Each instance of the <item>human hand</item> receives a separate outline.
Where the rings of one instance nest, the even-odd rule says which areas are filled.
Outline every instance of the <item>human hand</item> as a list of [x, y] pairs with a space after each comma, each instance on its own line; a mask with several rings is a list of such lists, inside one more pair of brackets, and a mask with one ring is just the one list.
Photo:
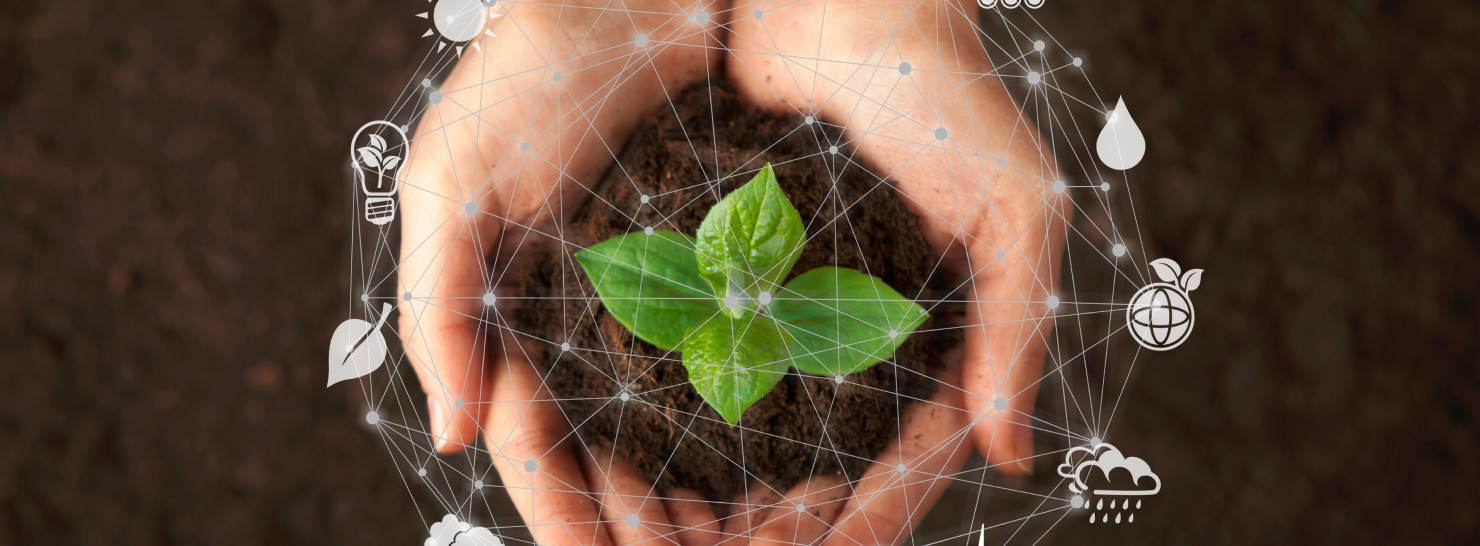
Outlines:
[[[728, 76], [746, 102], [777, 112], [813, 116], [844, 129], [844, 140], [856, 153], [854, 160], [891, 180], [904, 201], [918, 215], [926, 238], [971, 282], [960, 384], [943, 378], [935, 402], [958, 411], [913, 406], [896, 442], [869, 471], [851, 499], [832, 515], [785, 519], [757, 532], [754, 540], [809, 543], [831, 530], [826, 545], [898, 544], [927, 511], [964, 461], [964, 429], [997, 471], [1013, 475], [1031, 472], [1032, 441], [1031, 416], [1051, 325], [1048, 297], [1056, 292], [1057, 269], [1071, 212], [1068, 199], [1049, 190], [1059, 171], [1031, 123], [1020, 114], [983, 50], [976, 30], [977, 6], [968, 0], [908, 4], [854, 0], [801, 0], [770, 7], [766, 3], [734, 4], [728, 39]], [[906, 445], [910, 470], [933, 478], [899, 488], [891, 453]], [[870, 477], [887, 486], [869, 485]], [[900, 63], [911, 63], [907, 76]]]
[[[560, 409], [499, 318], [496, 306], [484, 304], [525, 238], [548, 237], [550, 226], [590, 192], [575, 181], [597, 180], [645, 113], [666, 103], [666, 97], [715, 70], [718, 18], [699, 26], [661, 12], [674, 12], [674, 3], [658, 0], [567, 0], [559, 4], [512, 2], [489, 26], [497, 36], [484, 39], [480, 50], [468, 46], [440, 90], [421, 90], [429, 104], [417, 128], [400, 194], [402, 231], [399, 280], [404, 299], [399, 324], [407, 354], [428, 397], [431, 432], [436, 452], [455, 453], [470, 445], [481, 431], [501, 479], [537, 542], [549, 546], [607, 546], [673, 538], [662, 503], [627, 503], [624, 499], [650, 497], [650, 488], [619, 462], [593, 466], [598, 454], [581, 452]], [[624, 526], [628, 514], [639, 514], [644, 524], [634, 530]], [[649, 37], [645, 48], [633, 43], [639, 32]]]

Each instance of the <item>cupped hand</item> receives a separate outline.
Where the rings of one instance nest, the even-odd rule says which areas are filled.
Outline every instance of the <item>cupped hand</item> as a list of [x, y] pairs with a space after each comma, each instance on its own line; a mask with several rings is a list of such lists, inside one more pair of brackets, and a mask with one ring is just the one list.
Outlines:
[[[402, 235], [398, 275], [402, 301], [399, 326], [408, 356], [428, 397], [430, 432], [436, 451], [451, 454], [470, 446], [481, 432], [502, 481], [538, 543], [550, 546], [631, 544], [644, 541], [677, 542], [661, 501], [641, 502], [654, 492], [621, 463], [583, 450], [555, 401], [498, 318], [495, 287], [524, 239], [553, 236], [554, 221], [590, 192], [576, 181], [597, 179], [645, 113], [666, 103], [666, 97], [717, 70], [720, 17], [699, 25], [673, 15], [674, 3], [662, 0], [568, 0], [558, 3], [500, 2], [501, 16], [487, 25], [496, 37], [480, 38], [480, 48], [466, 47], [443, 85], [420, 90], [426, 114], [419, 120], [400, 193]], [[630, 515], [638, 515], [643, 523], [634, 529], [624, 525]], [[721, 10], [694, 3], [688, 12]], [[672, 510], [676, 517], [692, 519], [692, 511]]]
[[[809, 515], [774, 511], [755, 528], [754, 541], [810, 544], [820, 539], [828, 546], [889, 545], [901, 543], [965, 462], [968, 436], [996, 470], [1014, 475], [1032, 472], [1032, 413], [1052, 322], [1049, 296], [1053, 296], [1071, 208], [1066, 198], [1050, 190], [1059, 172], [1032, 123], [1021, 115], [982, 47], [975, 2], [968, 0], [912, 3], [869, 0], [806, 0], [778, 3], [736, 1], [732, 6], [726, 74], [747, 102], [772, 111], [807, 116], [842, 128], [847, 159], [884, 177], [918, 217], [927, 239], [966, 280], [967, 306], [964, 347], [959, 382], [944, 378], [932, 403], [911, 406], [900, 435], [836, 510]], [[818, 484], [803, 483], [786, 496], [801, 497], [819, 490]]]

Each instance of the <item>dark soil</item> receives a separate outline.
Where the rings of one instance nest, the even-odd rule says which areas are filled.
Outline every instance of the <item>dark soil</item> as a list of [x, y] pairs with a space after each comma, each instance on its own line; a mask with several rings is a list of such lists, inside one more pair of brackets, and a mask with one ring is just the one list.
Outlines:
[[[647, 226], [693, 235], [717, 197], [705, 180], [717, 180], [723, 194], [746, 184], [767, 161], [807, 227], [807, 244], [790, 277], [824, 266], [850, 267], [879, 277], [909, 298], [941, 283], [929, 283], [935, 263], [915, 219], [885, 183], [840, 155], [815, 155], [823, 132], [796, 131], [803, 120], [746, 111], [726, 83], [694, 85], [674, 100], [676, 109], [660, 108], [630, 140], [624, 172], [614, 168], [566, 226], [564, 249], [554, 242], [530, 249], [519, 282], [527, 294], [591, 298], [587, 300], [531, 299], [514, 312], [515, 328], [536, 337], [524, 346], [534, 360], [551, 367], [549, 383], [585, 441], [612, 447], [642, 474], [662, 486], [691, 488], [715, 500], [728, 500], [744, 492], [748, 476], [758, 476], [781, 491], [808, 475], [838, 473], [856, 478], [897, 433], [899, 412], [914, 398], [928, 398], [936, 386], [929, 375], [941, 367], [939, 356], [955, 345], [955, 332], [915, 334], [898, 349], [894, 358], [836, 383], [833, 378], [791, 373], [743, 415], [740, 427], [731, 427], [693, 390], [678, 356], [636, 339], [602, 307], [592, 286], [569, 253]], [[562, 352], [555, 343], [602, 350]], [[624, 384], [637, 403], [617, 401]], [[944, 306], [931, 309], [936, 322], [950, 310]], [[648, 206], [639, 203], [642, 194], [654, 196]]]

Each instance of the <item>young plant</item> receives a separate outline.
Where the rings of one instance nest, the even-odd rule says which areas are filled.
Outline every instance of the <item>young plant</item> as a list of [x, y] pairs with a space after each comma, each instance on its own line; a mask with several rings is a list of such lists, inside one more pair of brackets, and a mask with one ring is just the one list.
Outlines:
[[889, 357], [929, 315], [878, 278], [851, 269], [824, 267], [807, 271], [781, 286], [802, 251], [805, 232], [798, 212], [785, 197], [768, 163], [750, 182], [723, 198], [704, 218], [694, 238], [672, 231], [635, 232], [615, 237], [575, 253], [578, 262], [591, 279], [606, 309], [638, 338], [664, 350], [682, 352], [682, 361], [696, 390], [732, 427], [745, 410], [769, 392], [792, 365], [804, 373], [833, 376], [862, 371]]

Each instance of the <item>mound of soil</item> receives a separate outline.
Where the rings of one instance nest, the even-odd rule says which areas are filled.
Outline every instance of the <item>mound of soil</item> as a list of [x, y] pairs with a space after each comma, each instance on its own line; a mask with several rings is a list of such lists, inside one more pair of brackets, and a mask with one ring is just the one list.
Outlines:
[[[585, 442], [609, 446], [646, 478], [664, 487], [687, 487], [716, 500], [729, 500], [743, 492], [748, 474], [782, 490], [812, 474], [841, 474], [855, 479], [898, 432], [898, 414], [914, 399], [929, 398], [935, 387], [931, 375], [941, 367], [940, 356], [958, 343], [955, 333], [916, 333], [896, 351], [894, 358], [836, 383], [834, 379], [791, 372], [770, 393], [746, 411], [739, 426], [731, 427], [693, 390], [679, 357], [636, 339], [603, 309], [592, 286], [570, 253], [609, 238], [650, 226], [694, 235], [706, 212], [720, 197], [748, 182], [767, 161], [772, 164], [782, 189], [797, 208], [807, 229], [807, 245], [790, 276], [824, 266], [850, 267], [879, 277], [907, 297], [946, 293], [939, 280], [931, 278], [935, 254], [924, 239], [915, 218], [880, 179], [839, 154], [825, 152], [838, 133], [820, 124], [803, 125], [802, 119], [747, 111], [727, 84], [712, 82], [691, 87], [675, 100], [676, 109], [658, 110], [629, 142], [621, 168], [614, 168], [567, 224], [565, 249], [553, 242], [526, 249], [525, 268], [514, 275], [524, 294], [560, 297], [527, 300], [511, 313], [515, 329], [535, 336], [523, 342], [526, 352], [548, 372], [548, 383]], [[928, 330], [952, 309], [938, 305], [920, 331]], [[575, 350], [562, 353], [557, 344], [568, 341]], [[634, 399], [625, 403], [617, 398], [625, 389]]]

